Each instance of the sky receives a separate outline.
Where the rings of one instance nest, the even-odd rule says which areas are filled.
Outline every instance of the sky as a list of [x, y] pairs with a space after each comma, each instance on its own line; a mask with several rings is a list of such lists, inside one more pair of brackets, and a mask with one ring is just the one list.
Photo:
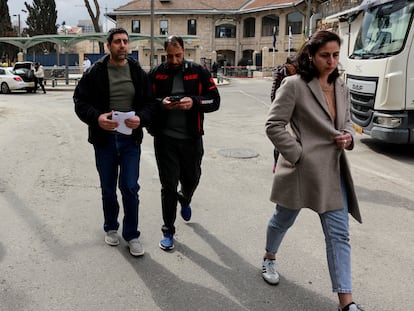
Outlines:
[[[64, 20], [68, 26], [75, 26], [78, 24], [78, 20], [87, 19], [91, 19], [88, 13], [83, 0], [55, 0], [58, 17], [57, 18], [57, 24], [61, 25]], [[132, 0], [99, 0], [100, 7], [102, 16], [99, 18], [105, 32], [115, 24], [106, 21], [108, 20], [102, 15], [106, 12], [110, 12], [119, 7], [131, 1]], [[27, 13], [22, 12], [21, 10], [26, 8], [23, 2], [26, 2], [30, 5], [32, 5], [33, 0], [8, 0], [9, 13], [12, 21], [17, 23], [18, 18], [13, 16], [15, 14], [20, 14], [21, 23], [21, 27], [24, 27], [24, 22], [27, 17]], [[93, 10], [94, 10], [93, 0], [88, 0]]]

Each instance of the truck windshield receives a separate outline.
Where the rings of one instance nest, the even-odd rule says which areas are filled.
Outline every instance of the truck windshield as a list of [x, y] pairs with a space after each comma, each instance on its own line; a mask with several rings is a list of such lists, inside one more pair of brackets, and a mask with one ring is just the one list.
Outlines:
[[381, 5], [369, 8], [365, 12], [361, 27], [356, 40], [353, 53], [349, 58], [382, 58], [399, 53], [403, 48], [413, 19], [414, 1], [404, 0], [397, 0]]

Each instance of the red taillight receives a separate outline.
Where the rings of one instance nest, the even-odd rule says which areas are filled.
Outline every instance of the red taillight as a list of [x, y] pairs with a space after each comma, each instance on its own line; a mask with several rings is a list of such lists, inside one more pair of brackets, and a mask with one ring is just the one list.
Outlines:
[[21, 77], [13, 77], [14, 80], [19, 82], [23, 81]]

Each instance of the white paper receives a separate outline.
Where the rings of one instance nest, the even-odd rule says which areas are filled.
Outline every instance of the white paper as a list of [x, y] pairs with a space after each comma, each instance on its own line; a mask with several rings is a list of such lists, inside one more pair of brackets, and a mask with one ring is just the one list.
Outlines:
[[118, 127], [113, 130], [115, 130], [120, 133], [127, 135], [131, 135], [132, 133], [132, 129], [126, 126], [125, 121], [127, 119], [132, 118], [135, 116], [135, 112], [134, 111], [124, 112], [117, 111], [113, 111], [112, 116], [112, 120], [118, 122]]

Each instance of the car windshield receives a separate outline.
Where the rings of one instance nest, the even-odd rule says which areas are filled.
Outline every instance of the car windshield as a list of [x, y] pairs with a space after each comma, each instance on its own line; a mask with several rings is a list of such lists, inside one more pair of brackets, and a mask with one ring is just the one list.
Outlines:
[[350, 58], [380, 58], [399, 53], [403, 48], [405, 44], [409, 29], [412, 23], [414, 7], [414, 1], [401, 0], [391, 2], [368, 9], [365, 13], [363, 20], [362, 25], [356, 40], [353, 53]]
[[26, 68], [17, 68], [19, 69], [15, 69], [14, 72], [16, 74], [25, 74], [30, 70]]

